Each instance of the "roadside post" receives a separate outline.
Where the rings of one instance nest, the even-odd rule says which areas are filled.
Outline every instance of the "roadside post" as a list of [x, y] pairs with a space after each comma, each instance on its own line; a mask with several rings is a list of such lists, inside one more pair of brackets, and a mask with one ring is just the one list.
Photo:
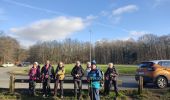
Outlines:
[[143, 78], [140, 74], [138, 84], [138, 94], [142, 94], [143, 88]]
[[15, 82], [14, 83], [15, 78], [13, 74], [10, 75], [10, 79], [9, 82], [10, 80], [9, 85], [9, 92], [12, 94], [14, 94]]

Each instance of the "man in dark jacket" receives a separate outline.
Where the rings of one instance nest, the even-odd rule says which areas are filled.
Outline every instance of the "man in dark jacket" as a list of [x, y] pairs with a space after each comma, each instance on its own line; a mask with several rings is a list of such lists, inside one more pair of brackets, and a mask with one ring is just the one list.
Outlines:
[[110, 90], [112, 86], [112, 83], [114, 85], [114, 89], [116, 96], [118, 96], [118, 92], [117, 79], [118, 73], [115, 68], [113, 64], [114, 63], [110, 63], [109, 62], [108, 67], [105, 73], [105, 80], [104, 89], [105, 95], [109, 95]]
[[49, 96], [51, 92], [50, 85], [51, 79], [54, 79], [54, 74], [55, 76], [53, 65], [52, 67], [49, 60], [47, 60], [46, 64], [42, 67], [41, 71], [43, 86], [43, 96], [47, 97], [48, 96]]
[[[78, 62], [77, 60], [75, 67], [72, 69], [71, 74], [73, 76], [74, 82], [74, 93], [76, 97], [77, 95], [77, 88], [80, 88], [79, 89], [79, 94], [78, 99], [81, 95], [82, 83], [82, 78], [84, 74], [84, 70], [81, 65], [79, 60]], [[79, 87], [77, 87], [77, 86], [78, 86]]]

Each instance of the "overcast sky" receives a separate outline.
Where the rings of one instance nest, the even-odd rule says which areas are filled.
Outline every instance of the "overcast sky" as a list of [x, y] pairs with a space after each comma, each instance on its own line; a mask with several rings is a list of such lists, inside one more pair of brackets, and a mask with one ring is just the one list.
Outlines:
[[29, 46], [37, 42], [37, 41], [62, 40], [66, 38], [77, 39], [81, 41], [89, 41], [90, 34], [89, 30], [91, 30], [93, 42], [103, 39], [114, 40], [120, 39], [121, 40], [125, 40], [131, 38], [135, 39], [140, 36], [144, 34], [150, 33], [158, 35], [170, 34], [170, 0], [0, 0], [0, 30], [3, 30], [6, 34], [11, 36], [19, 40], [23, 46]]

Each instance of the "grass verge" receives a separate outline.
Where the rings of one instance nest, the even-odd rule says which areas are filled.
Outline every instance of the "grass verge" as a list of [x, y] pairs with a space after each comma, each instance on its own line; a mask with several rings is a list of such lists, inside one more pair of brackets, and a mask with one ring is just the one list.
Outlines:
[[[135, 65], [115, 65], [117, 70], [119, 73], [120, 74], [136, 75], [135, 74], [135, 70], [136, 72], [137, 66]], [[27, 75], [29, 71], [30, 67], [20, 67], [16, 68], [16, 69], [11, 71], [10, 73], [16, 74], [19, 75]], [[74, 64], [65, 64], [65, 68], [67, 76], [68, 75], [70, 75], [71, 71], [74, 66]], [[104, 73], [106, 71], [107, 67], [107, 65], [101, 64], [102, 65], [97, 65], [99, 69], [101, 69]], [[86, 69], [85, 64], [82, 64], [83, 68]], [[56, 69], [56, 65], [54, 65], [54, 69]], [[43, 66], [42, 64], [41, 67]]]
[[[139, 95], [137, 91], [138, 90], [120, 90], [119, 92], [119, 96], [115, 99], [117, 100], [170, 100], [170, 90], [160, 90], [162, 91], [154, 90], [145, 90], [144, 89], [143, 94]], [[0, 90], [0, 100], [60, 100], [59, 96], [55, 97], [51, 96], [47, 98], [43, 98], [42, 95], [41, 91], [39, 90], [37, 90], [37, 96], [32, 96], [28, 95], [28, 90], [16, 90], [15, 94], [9, 94], [7, 90], [1, 89]], [[74, 95], [73, 90], [65, 90], [64, 93], [64, 100], [76, 100], [76, 98], [72, 95]], [[103, 94], [103, 90], [101, 90], [100, 97], [101, 100], [114, 100], [115, 98], [115, 95], [113, 91], [109, 94], [111, 95], [104, 96]], [[88, 93], [88, 91], [87, 90], [83, 90], [82, 93], [82, 99], [80, 100], [89, 100]]]

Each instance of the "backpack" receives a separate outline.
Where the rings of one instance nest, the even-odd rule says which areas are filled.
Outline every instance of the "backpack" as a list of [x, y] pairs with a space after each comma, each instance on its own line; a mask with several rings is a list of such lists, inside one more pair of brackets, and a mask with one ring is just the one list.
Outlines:
[[100, 86], [102, 87], [104, 83], [104, 72], [98, 68], [98, 72], [102, 73], [101, 74]]
[[104, 84], [104, 72], [101, 70], [100, 70], [102, 77], [100, 81], [100, 86], [102, 87]]

